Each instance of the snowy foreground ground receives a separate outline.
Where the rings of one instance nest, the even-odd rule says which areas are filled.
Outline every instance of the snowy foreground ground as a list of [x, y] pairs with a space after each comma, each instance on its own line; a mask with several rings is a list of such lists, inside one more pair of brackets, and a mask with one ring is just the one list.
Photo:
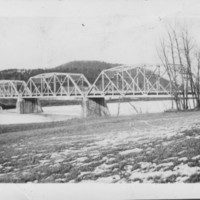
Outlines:
[[75, 119], [61, 122], [36, 124], [16, 125], [0, 125], [0, 182], [40, 182], [61, 183], [66, 182], [99, 183], [155, 183], [200, 182], [200, 112], [185, 112], [180, 113], [171, 113], [153, 114], [92, 119]]

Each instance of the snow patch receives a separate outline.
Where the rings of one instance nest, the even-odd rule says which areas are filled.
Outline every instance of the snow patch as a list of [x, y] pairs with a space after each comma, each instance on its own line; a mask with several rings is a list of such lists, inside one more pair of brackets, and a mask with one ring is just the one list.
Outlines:
[[116, 182], [120, 180], [120, 176], [119, 175], [115, 175], [113, 176], [107, 177], [103, 177], [96, 180], [97, 182], [106, 183], [111, 183]]
[[186, 157], [182, 157], [177, 160], [179, 161], [183, 161], [184, 162], [188, 160], [188, 158]]
[[79, 157], [81, 158], [77, 158], [76, 161], [81, 162], [83, 162], [89, 159], [86, 157]]
[[60, 163], [64, 161], [64, 159], [59, 159], [54, 161], [56, 162], [54, 163]]
[[139, 163], [141, 167], [141, 169], [146, 169], [155, 168], [156, 166], [156, 164], [155, 163], [147, 162], [141, 162]]
[[147, 172], [148, 173], [140, 172], [135, 172], [128, 178], [132, 180], [137, 179], [145, 180], [145, 182], [148, 182], [148, 179], [151, 178], [156, 177], [160, 177], [162, 179], [169, 177], [176, 174], [176, 172], [174, 172], [170, 170], [169, 171], [161, 172], [162, 171]]
[[39, 162], [43, 165], [47, 164], [51, 161], [49, 160], [40, 160]]
[[172, 170], [177, 171], [177, 173], [181, 175], [185, 175], [190, 176], [196, 173], [200, 172], [200, 167], [190, 167], [186, 164], [181, 163], [181, 164], [173, 168], [175, 169]]
[[96, 169], [92, 172], [95, 174], [101, 174], [107, 171], [111, 171], [109, 170], [117, 164], [108, 165], [104, 163], [104, 164], [101, 165], [95, 168]]
[[198, 156], [192, 157], [192, 160], [196, 160], [200, 159], [200, 155], [196, 155]]
[[159, 167], [168, 167], [173, 166], [173, 162], [170, 162], [166, 163], [162, 163], [156, 166]]
[[139, 153], [143, 151], [142, 149], [136, 148], [135, 149], [127, 150], [120, 152], [119, 153], [119, 154], [124, 156], [127, 155], [134, 153]]
[[57, 158], [61, 156], [59, 153], [53, 153], [51, 156], [52, 160], [53, 159]]
[[169, 161], [173, 161], [179, 159], [176, 157], [172, 157], [162, 160], [166, 162]]

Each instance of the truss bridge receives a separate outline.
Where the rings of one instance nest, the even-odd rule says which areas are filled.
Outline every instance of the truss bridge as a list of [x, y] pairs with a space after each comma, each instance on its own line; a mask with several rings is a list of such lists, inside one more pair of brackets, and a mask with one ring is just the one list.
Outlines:
[[145, 97], [143, 98], [154, 97], [158, 98], [162, 97], [171, 96], [171, 92], [170, 83], [166, 76], [166, 72], [161, 72], [160, 66], [126, 66], [122, 66], [116, 67], [105, 70], [101, 72], [93, 84], [91, 84], [83, 74], [67, 73], [50, 73], [40, 74], [30, 78], [26, 83], [20, 80], [0, 80], [0, 98], [53, 98], [76, 99], [91, 97], [95, 98], [104, 97], [116, 98], [117, 97], [130, 97], [134, 98]]
[[124, 98], [142, 99], [157, 98], [172, 98], [172, 92], [170, 82], [168, 79], [167, 74], [163, 67], [157, 66], [148, 66], [144, 65], [140, 66], [130, 66], [122, 65], [120, 66], [104, 70], [100, 73], [92, 85], [83, 74], [73, 73], [56, 73], [58, 72], [40, 74], [32, 77], [26, 82], [19, 80], [0, 80], [0, 99], [17, 99], [17, 108], [19, 113], [26, 113], [43, 112], [39, 100], [40, 99], [44, 99], [48, 100], [53, 99], [60, 100], [58, 99], [73, 100], [81, 100], [83, 109], [84, 116], [96, 114], [101, 116], [109, 114], [105, 99]]

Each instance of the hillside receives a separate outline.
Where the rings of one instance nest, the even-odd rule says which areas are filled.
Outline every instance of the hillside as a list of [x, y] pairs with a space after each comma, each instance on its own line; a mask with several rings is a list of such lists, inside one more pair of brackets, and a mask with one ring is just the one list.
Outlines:
[[8, 79], [15, 80], [22, 80], [26, 81], [32, 76], [43, 73], [56, 72], [75, 73], [83, 73], [92, 84], [98, 75], [102, 70], [117, 66], [119, 64], [112, 64], [104, 62], [96, 61], [71, 61], [73, 62], [66, 63], [53, 68], [48, 68], [44, 69], [40, 68], [36, 69], [20, 69], [22, 70], [16, 69], [11, 69], [0, 71], [0, 81], [1, 79], [5, 79], [10, 80]]

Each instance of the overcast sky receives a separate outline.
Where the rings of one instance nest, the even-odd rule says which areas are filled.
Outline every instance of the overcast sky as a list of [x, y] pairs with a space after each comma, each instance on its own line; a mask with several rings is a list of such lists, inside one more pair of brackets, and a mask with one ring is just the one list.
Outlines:
[[200, 0], [99, 0], [58, 0], [60, 1], [52, 0], [0, 0], [0, 69], [13, 68], [39, 68], [52, 67], [75, 60], [96, 60], [114, 63], [134, 64], [139, 63], [149, 63], [153, 64], [159, 62], [156, 49], [159, 43], [159, 38], [163, 36], [166, 23], [187, 23], [195, 37], [200, 37]]

